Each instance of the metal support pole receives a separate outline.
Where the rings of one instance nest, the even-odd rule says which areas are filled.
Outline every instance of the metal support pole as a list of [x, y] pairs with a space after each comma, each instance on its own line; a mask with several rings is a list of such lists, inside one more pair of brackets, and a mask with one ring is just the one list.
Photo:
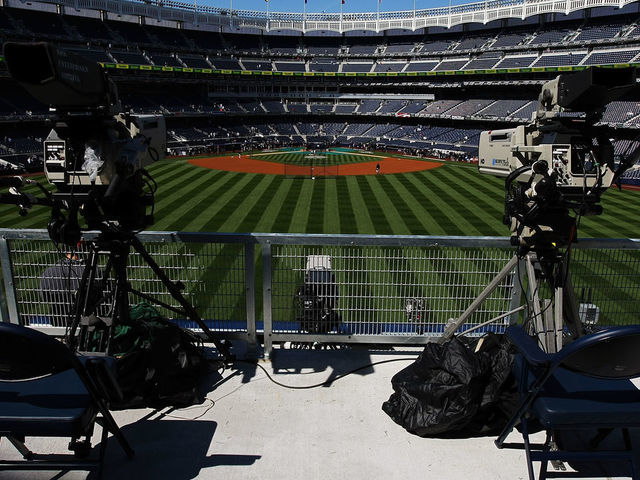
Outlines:
[[[534, 326], [539, 337], [540, 345], [545, 345], [544, 332], [545, 329], [544, 324], [540, 302], [538, 286], [538, 282], [535, 275], [535, 268], [533, 264], [533, 260], [531, 254], [526, 257], [526, 266], [528, 281], [528, 291], [529, 301], [532, 306], [534, 322]], [[530, 311], [528, 315], [532, 315]]]
[[262, 245], [263, 288], [263, 312], [264, 334], [264, 347], [265, 355], [267, 358], [271, 356], [273, 347], [272, 342], [272, 331], [273, 329], [272, 318], [272, 259], [271, 244], [267, 242]]
[[16, 295], [16, 291], [13, 279], [13, 269], [10, 252], [9, 243], [6, 237], [0, 237], [0, 263], [2, 266], [3, 277], [5, 290], [5, 296], [4, 301], [1, 307], [2, 313], [2, 322], [6, 321], [17, 324], [20, 323], [19, 317], [18, 306]]
[[256, 298], [255, 277], [255, 267], [254, 263], [255, 249], [253, 243], [245, 243], [245, 280], [246, 302], [247, 328], [247, 342], [248, 352], [250, 356], [255, 356], [258, 350], [257, 339], [256, 312], [256, 307], [255, 302]]
[[[521, 258], [518, 262], [515, 274], [514, 275], [514, 280], [512, 290], [511, 300], [509, 310], [515, 312], [521, 303], [523, 290], [525, 269], [525, 260]], [[516, 317], [509, 316], [509, 324], [513, 324], [516, 323]]]
[[562, 287], [556, 287], [554, 294], [554, 309], [553, 322], [551, 326], [552, 332], [551, 338], [548, 343], [550, 348], [554, 349], [549, 351], [549, 353], [556, 353], [562, 349], [562, 340], [563, 318], [563, 301], [564, 295]]
[[584, 327], [580, 318], [578, 302], [573, 286], [570, 272], [567, 270], [566, 263], [563, 263], [564, 282], [563, 295], [563, 304], [562, 315], [569, 332], [573, 338], [578, 338], [585, 334]]

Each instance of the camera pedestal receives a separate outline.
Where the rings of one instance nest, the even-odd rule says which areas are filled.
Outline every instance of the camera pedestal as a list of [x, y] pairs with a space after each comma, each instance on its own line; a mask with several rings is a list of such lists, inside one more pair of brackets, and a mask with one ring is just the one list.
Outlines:
[[[526, 309], [527, 311], [527, 321], [539, 340], [544, 350], [552, 354], [562, 349], [564, 328], [566, 327], [571, 337], [576, 338], [584, 334], [579, 317], [577, 302], [565, 258], [558, 255], [554, 248], [552, 258], [548, 257], [549, 250], [541, 250], [521, 256], [517, 254], [512, 257], [503, 268], [458, 318], [449, 320], [442, 335], [438, 341], [443, 343], [451, 339], [477, 309], [516, 268], [520, 272], [519, 263], [523, 262], [527, 277], [529, 297], [525, 304], [460, 333], [465, 334]], [[539, 284], [542, 279], [547, 279], [554, 298], [540, 298]], [[522, 279], [519, 273], [517, 281], [522, 285]]]

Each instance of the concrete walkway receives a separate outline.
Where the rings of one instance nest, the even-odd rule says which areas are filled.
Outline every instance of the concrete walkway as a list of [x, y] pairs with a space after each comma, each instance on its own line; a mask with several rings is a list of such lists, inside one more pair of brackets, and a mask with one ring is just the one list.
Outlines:
[[[411, 362], [398, 359], [415, 359], [418, 352], [352, 350], [279, 350], [271, 361], [261, 363], [277, 382], [300, 387], [319, 383], [373, 362], [400, 360], [362, 369], [327, 386], [309, 389], [291, 389], [276, 385], [255, 365], [238, 362], [236, 369], [210, 375], [210, 389], [205, 404], [175, 411], [131, 410], [114, 414], [136, 452], [135, 459], [128, 461], [116, 441], [110, 440], [103, 478], [116, 480], [143, 479], [185, 480], [190, 479], [294, 480], [307, 479], [435, 479], [512, 480], [526, 478], [525, 460], [520, 452], [496, 449], [491, 438], [457, 439], [427, 439], [412, 435], [396, 424], [380, 408], [392, 392], [390, 377]], [[54, 478], [56, 472], [2, 473], [0, 479], [29, 479]], [[67, 442], [44, 440], [30, 445], [65, 452]], [[83, 471], [55, 476], [64, 479], [89, 478]], [[13, 453], [7, 441], [0, 442], [0, 454], [4, 458]]]

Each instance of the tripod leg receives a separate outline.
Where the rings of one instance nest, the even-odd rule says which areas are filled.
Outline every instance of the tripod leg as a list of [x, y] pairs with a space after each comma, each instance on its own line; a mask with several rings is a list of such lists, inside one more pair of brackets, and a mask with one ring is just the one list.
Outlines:
[[109, 257], [110, 265], [113, 269], [115, 280], [114, 300], [115, 304], [113, 311], [113, 319], [108, 328], [107, 344], [105, 346], [105, 350], [108, 354], [112, 354], [110, 349], [113, 329], [116, 325], [130, 325], [129, 296], [129, 285], [127, 279], [127, 267], [129, 252], [129, 246], [126, 242], [113, 246]]
[[571, 275], [566, 266], [565, 262], [563, 262], [562, 269], [564, 276], [563, 301], [563, 307], [562, 314], [566, 325], [572, 338], [576, 339], [585, 334], [583, 325], [580, 319], [578, 303], [571, 279]]
[[439, 343], [443, 343], [452, 338], [456, 332], [479, 307], [511, 272], [516, 266], [519, 260], [518, 256], [514, 255], [509, 261], [465, 311], [456, 319], [448, 323], [442, 336], [439, 340]]
[[[76, 333], [88, 303], [88, 299], [91, 294], [92, 283], [97, 268], [98, 254], [98, 248], [93, 244], [83, 272], [74, 307], [74, 317], [68, 333], [67, 343], [72, 351], [78, 347], [78, 343], [76, 337]], [[80, 336], [85, 334], [81, 331]]]
[[180, 290], [167, 276], [164, 272], [157, 264], [146, 250], [138, 238], [132, 235], [130, 242], [135, 250], [145, 261], [163, 283], [171, 295], [182, 307], [186, 313], [188, 318], [196, 322], [210, 341], [213, 343], [226, 360], [231, 360], [232, 358], [229, 348], [225, 343], [216, 338], [201, 318], [191, 303], [187, 301]]

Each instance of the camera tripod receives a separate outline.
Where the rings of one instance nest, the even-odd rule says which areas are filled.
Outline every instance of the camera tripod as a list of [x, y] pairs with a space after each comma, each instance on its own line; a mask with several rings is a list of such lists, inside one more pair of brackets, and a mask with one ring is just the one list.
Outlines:
[[[179, 314], [195, 322], [202, 330], [207, 339], [213, 343], [225, 362], [233, 361], [229, 345], [214, 336], [191, 303], [181, 293], [182, 285], [172, 281], [153, 259], [136, 236], [131, 232], [115, 229], [104, 229], [90, 244], [89, 253], [76, 298], [74, 313], [68, 335], [68, 343], [72, 350], [86, 350], [91, 342], [91, 350], [109, 354], [115, 325], [128, 324], [130, 319], [129, 304], [129, 294], [132, 293], [143, 299]], [[166, 288], [169, 294], [179, 303], [181, 308], [176, 308], [140, 291], [133, 289], [127, 278], [127, 262], [132, 249], [138, 253]], [[104, 290], [110, 290], [111, 307], [109, 316], [99, 316], [101, 304], [106, 301]], [[107, 261], [104, 272], [99, 272], [99, 257], [107, 254]], [[113, 272], [113, 281], [107, 280]]]
[[[579, 315], [578, 306], [569, 271], [567, 259], [554, 246], [546, 246], [542, 248], [536, 248], [530, 251], [520, 251], [513, 256], [502, 269], [458, 318], [450, 319], [439, 342], [443, 343], [452, 338], [458, 330], [479, 307], [512, 272], [518, 265], [520, 261], [524, 261], [530, 295], [527, 303], [529, 307], [528, 316], [544, 350], [550, 353], [559, 351], [562, 347], [564, 327], [566, 327], [571, 337], [576, 338], [584, 334]], [[492, 319], [466, 330], [462, 333], [467, 333], [524, 310], [528, 307], [522, 305]], [[553, 299], [540, 299], [539, 281], [546, 279], [553, 294]], [[522, 283], [520, 276], [516, 281]]]

